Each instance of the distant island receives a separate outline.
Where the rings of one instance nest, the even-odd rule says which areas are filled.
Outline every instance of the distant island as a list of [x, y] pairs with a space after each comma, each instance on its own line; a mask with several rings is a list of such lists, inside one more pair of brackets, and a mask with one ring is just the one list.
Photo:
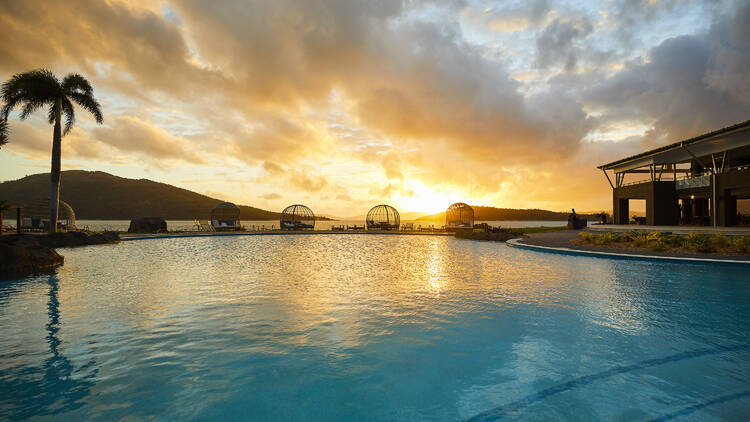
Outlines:
[[[61, 199], [66, 202], [74, 209], [77, 219], [94, 220], [128, 220], [132, 218], [147, 216], [157, 216], [173, 220], [208, 219], [211, 210], [219, 203], [223, 201], [167, 184], [144, 179], [132, 179], [115, 176], [104, 172], [93, 172], [77, 170], [62, 171]], [[0, 183], [0, 199], [5, 200], [12, 204], [28, 204], [40, 198], [49, 198], [50, 177], [48, 172], [24, 177], [17, 180]], [[242, 220], [279, 220], [280, 213], [239, 204]], [[320, 217], [322, 221], [328, 218]]]
[[[571, 213], [567, 212], [559, 212], [537, 209], [520, 209], [500, 208], [481, 206], [472, 206], [474, 213], [474, 221], [506, 221], [510, 220], [531, 221], [566, 221]], [[445, 221], [445, 212], [435, 214], [429, 215], [418, 218], [417, 221]], [[598, 218], [598, 214], [578, 214], [582, 217], [593, 220]]]

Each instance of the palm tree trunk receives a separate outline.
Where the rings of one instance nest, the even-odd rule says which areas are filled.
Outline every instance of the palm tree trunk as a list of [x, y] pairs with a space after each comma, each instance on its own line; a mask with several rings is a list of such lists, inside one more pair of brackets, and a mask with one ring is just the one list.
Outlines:
[[51, 162], [50, 199], [50, 220], [49, 233], [55, 233], [57, 229], [57, 222], [59, 202], [59, 192], [61, 176], [61, 109], [62, 105], [61, 98], [57, 98], [55, 105], [55, 120], [53, 136], [53, 141]]

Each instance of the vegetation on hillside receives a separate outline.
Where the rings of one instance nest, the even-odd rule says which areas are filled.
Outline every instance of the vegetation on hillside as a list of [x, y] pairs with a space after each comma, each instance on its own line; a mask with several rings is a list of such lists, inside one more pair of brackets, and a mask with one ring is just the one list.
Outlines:
[[[74, 210], [78, 219], [127, 220], [135, 217], [154, 216], [179, 220], [208, 219], [211, 211], [221, 200], [213, 198], [167, 184], [144, 179], [131, 179], [119, 177], [103, 172], [93, 172], [72, 170], [62, 172], [63, 181], [61, 189], [61, 199], [69, 204]], [[49, 191], [49, 173], [28, 176], [18, 180], [0, 183], [0, 197], [15, 205], [22, 205], [47, 196]], [[281, 214], [239, 204], [242, 220], [277, 220]]]
[[[562, 221], [567, 220], [570, 213], [566, 212], [559, 212], [537, 209], [518, 209], [500, 208], [480, 206], [472, 206], [474, 213], [474, 221], [498, 221], [509, 220], [532, 221]], [[440, 221], [445, 220], [445, 212], [421, 217], [416, 220], [420, 221]], [[594, 214], [579, 214], [579, 216], [589, 219], [596, 219], [599, 217]]]

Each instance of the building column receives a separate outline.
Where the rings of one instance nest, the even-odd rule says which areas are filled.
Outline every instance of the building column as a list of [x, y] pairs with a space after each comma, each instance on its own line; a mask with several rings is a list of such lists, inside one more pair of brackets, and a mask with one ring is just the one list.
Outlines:
[[629, 224], [629, 200], [627, 199], [618, 198], [615, 196], [613, 200], [613, 224]]

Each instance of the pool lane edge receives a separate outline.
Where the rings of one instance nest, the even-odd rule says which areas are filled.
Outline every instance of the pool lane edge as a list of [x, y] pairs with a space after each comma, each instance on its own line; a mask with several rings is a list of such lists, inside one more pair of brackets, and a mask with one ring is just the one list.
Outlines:
[[280, 236], [299, 235], [393, 235], [416, 236], [449, 236], [453, 237], [454, 233], [434, 232], [411, 232], [351, 231], [324, 231], [310, 231], [304, 232], [300, 231], [286, 232], [279, 231], [257, 232], [237, 232], [215, 233], [196, 233], [174, 234], [156, 234], [150, 235], [146, 234], [142, 235], [137, 234], [131, 235], [120, 235], [121, 242], [138, 240], [159, 239], [189, 238], [204, 237], [254, 236], [272, 236], [276, 235]]
[[740, 260], [703, 258], [668, 256], [664, 256], [633, 254], [596, 251], [591, 251], [568, 248], [533, 245], [522, 243], [523, 238], [515, 238], [506, 241], [506, 244], [512, 247], [550, 253], [601, 258], [617, 259], [628, 260], [626, 259], [643, 260], [648, 260], [664, 262], [694, 263], [707, 264], [742, 265], [750, 266], [750, 261]]

